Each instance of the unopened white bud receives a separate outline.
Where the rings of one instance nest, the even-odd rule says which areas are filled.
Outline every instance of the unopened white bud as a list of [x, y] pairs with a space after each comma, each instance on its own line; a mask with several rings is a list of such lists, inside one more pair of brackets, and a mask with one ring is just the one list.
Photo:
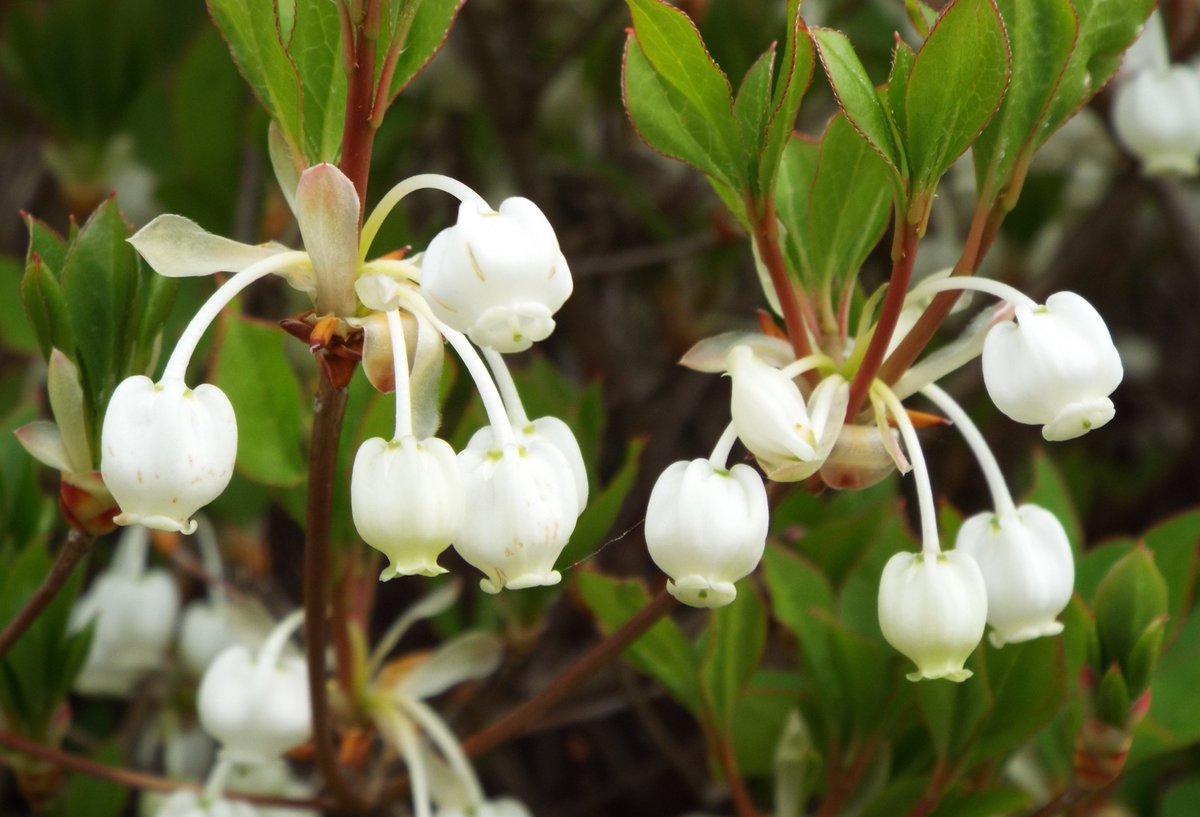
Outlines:
[[1109, 396], [1123, 379], [1122, 363], [1104, 321], [1092, 305], [1076, 293], [1062, 292], [1050, 296], [1044, 306], [1034, 308], [1024, 305], [1016, 306], [1016, 320], [997, 324], [986, 336], [982, 358], [984, 381], [990, 396], [1001, 411], [1017, 422], [1043, 425], [1043, 438], [1053, 441], [1072, 439], [1109, 422], [1116, 413]]
[[1165, 68], [1147, 68], [1120, 82], [1115, 93], [1112, 116], [1115, 131], [1121, 143], [1141, 161], [1145, 175], [1197, 175], [1200, 156], [1200, 72], [1191, 65], [1176, 65]]
[[762, 557], [769, 523], [768, 501], [762, 478], [751, 466], [739, 464], [728, 470], [716, 469], [707, 459], [675, 462], [663, 472], [653, 488], [646, 511], [645, 536], [649, 552], [656, 565], [671, 577], [667, 590], [683, 603], [697, 607], [718, 607], [731, 603], [736, 596], [735, 582], [753, 571]]
[[384, 581], [402, 575], [437, 575], [446, 571], [437, 562], [438, 556], [451, 545], [463, 524], [465, 501], [461, 476], [454, 452], [446, 441], [434, 437], [419, 441], [411, 435], [390, 443], [380, 438], [367, 439], [359, 448], [354, 463], [351, 485], [351, 505], [355, 526], [364, 540], [387, 556], [390, 563], [379, 578]]
[[269, 638], [257, 655], [242, 645], [229, 647], [219, 655], [204, 674], [198, 690], [197, 710], [202, 727], [222, 745], [224, 754], [230, 761], [251, 763], [271, 761], [310, 738], [312, 730], [311, 710], [306, 665], [298, 656], [283, 654], [284, 641], [299, 619], [293, 618], [284, 621]]
[[850, 387], [839, 375], [828, 376], [817, 385], [806, 403], [797, 384], [781, 370], [764, 362], [747, 346], [737, 346], [730, 352], [728, 364], [732, 382], [731, 414], [738, 436], [758, 461], [770, 479], [783, 482], [802, 480], [817, 472], [833, 448], [843, 425]]
[[465, 202], [460, 206], [457, 224], [440, 232], [431, 242], [421, 261], [421, 290], [438, 318], [469, 336], [474, 343], [507, 353], [521, 351], [550, 335], [555, 325], [553, 316], [571, 294], [573, 286], [570, 272], [552, 227], [535, 203], [520, 197], [503, 201], [498, 212], [484, 212], [474, 203]]
[[1064, 626], [1055, 619], [1070, 601], [1074, 583], [1073, 555], [1066, 533], [1057, 517], [1043, 507], [1028, 504], [1004, 514], [982, 513], [965, 520], [956, 541], [956, 549], [970, 554], [980, 566], [987, 589], [989, 639], [995, 647], [1060, 633]]
[[887, 641], [916, 664], [918, 670], [906, 676], [911, 680], [946, 678], [953, 681], [963, 681], [973, 674], [962, 666], [983, 637], [987, 614], [986, 587], [978, 565], [968, 554], [954, 551], [935, 554], [898, 553], [890, 558], [882, 573], [878, 599], [878, 615], [882, 632]]
[[141, 524], [148, 527], [191, 534], [197, 526], [191, 515], [220, 495], [232, 477], [237, 449], [236, 419], [230, 401], [220, 389], [207, 383], [191, 390], [179, 379], [165, 379], [157, 384], [142, 375], [124, 379], [114, 391], [105, 415], [101, 438], [101, 472], [106, 486], [123, 511], [114, 520], [121, 525]]
[[486, 574], [480, 585], [485, 592], [496, 593], [505, 587], [516, 589], [559, 583], [561, 575], [553, 566], [573, 531], [579, 511], [577, 484], [570, 465], [556, 445], [540, 437], [522, 444], [509, 443], [499, 450], [485, 445], [487, 439], [479, 438], [460, 453], [458, 459], [464, 478], [467, 514], [454, 548], [468, 562]]

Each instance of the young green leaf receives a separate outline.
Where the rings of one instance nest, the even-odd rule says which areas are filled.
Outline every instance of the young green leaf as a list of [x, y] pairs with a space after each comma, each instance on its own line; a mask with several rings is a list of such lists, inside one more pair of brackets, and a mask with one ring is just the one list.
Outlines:
[[34, 253], [20, 282], [20, 291], [25, 313], [44, 357], [48, 357], [52, 349], [59, 348], [70, 356], [75, 355], [76, 344], [62, 289], [55, 275], [39, 255]]
[[754, 63], [744, 77], [734, 102], [734, 112], [749, 163], [750, 178], [757, 179], [758, 160], [766, 139], [766, 127], [769, 115], [775, 51], [773, 43]]
[[976, 168], [977, 186], [984, 196], [997, 197], [1011, 180], [1017, 165], [1037, 134], [1077, 41], [1078, 19], [1070, 0], [997, 0], [1010, 42], [1012, 54], [1012, 78], [1000, 110], [975, 144], [973, 156]]
[[22, 214], [29, 233], [29, 242], [26, 258], [27, 263], [31, 262], [35, 256], [39, 257], [53, 275], [60, 276], [66, 259], [67, 247], [66, 243], [60, 235], [42, 221], [27, 214]]
[[[699, 662], [691, 643], [678, 626], [669, 618], [663, 618], [627, 648], [625, 656], [638, 669], [662, 683], [669, 693], [693, 713], [701, 712], [702, 701], [698, 678]], [[635, 579], [615, 579], [590, 571], [578, 571], [574, 582], [584, 602], [597, 619], [601, 630], [606, 633], [616, 630], [649, 602], [649, 596], [643, 584]]]
[[905, 9], [909, 20], [919, 35], [923, 38], [927, 37], [937, 18], [937, 11], [922, 0], [905, 0]]
[[932, 193], [940, 177], [975, 140], [998, 109], [1009, 81], [1009, 47], [1002, 20], [993, 0], [955, 0], [942, 13], [916, 57], [909, 79], [905, 104], [905, 136], [913, 189], [920, 193]]
[[916, 55], [912, 48], [902, 41], [897, 41], [893, 54], [893, 62], [883, 99], [891, 114], [891, 120], [897, 128], [898, 141], [903, 143], [905, 136], [903, 129], [906, 124], [906, 99], [908, 83]]
[[302, 400], [300, 387], [283, 347], [287, 337], [275, 327], [260, 324], [236, 315], [230, 315], [225, 322], [224, 335], [215, 365], [213, 382], [227, 394], [237, 413], [239, 430], [238, 437], [237, 468], [255, 482], [284, 487], [298, 484], [305, 476], [305, 465], [299, 445], [302, 434], [301, 410]]
[[793, 131], [800, 106], [812, 78], [815, 62], [814, 48], [803, 20], [799, 14], [799, 4], [794, 0], [789, 5], [789, 18], [793, 21], [784, 54], [781, 72], [776, 82], [772, 102], [772, 111], [767, 126], [766, 142], [759, 159], [759, 191], [764, 198], [770, 197], [774, 187], [781, 158]]
[[709, 620], [704, 656], [701, 662], [700, 672], [705, 698], [713, 716], [716, 727], [724, 735], [730, 734], [741, 696], [758, 667], [766, 641], [766, 610], [751, 584], [742, 587], [733, 603], [714, 611]]
[[391, 4], [392, 13], [389, 25], [379, 44], [379, 50], [387, 56], [379, 60], [380, 74], [388, 70], [388, 60], [392, 62], [388, 96], [391, 101], [406, 88], [415, 76], [425, 68], [441, 48], [465, 0], [394, 0]]
[[878, 97], [875, 87], [845, 34], [831, 29], [818, 28], [811, 31], [817, 51], [839, 104], [847, 119], [888, 163], [898, 179], [905, 177], [907, 167], [903, 151], [894, 138], [894, 127], [889, 118], [889, 113]]
[[793, 133], [783, 152], [776, 179], [775, 198], [776, 214], [783, 227], [784, 254], [792, 275], [808, 283], [813, 280], [813, 265], [809, 253], [810, 246], [809, 219], [810, 192], [816, 172], [821, 144], [798, 133]]

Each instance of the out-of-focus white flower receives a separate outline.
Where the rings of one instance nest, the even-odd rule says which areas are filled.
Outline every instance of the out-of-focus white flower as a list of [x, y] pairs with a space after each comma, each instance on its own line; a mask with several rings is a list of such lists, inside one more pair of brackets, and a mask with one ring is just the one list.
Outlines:
[[736, 596], [735, 582], [754, 570], [762, 556], [769, 523], [768, 501], [762, 479], [753, 468], [741, 463], [728, 470], [715, 468], [708, 459], [675, 462], [662, 473], [652, 491], [646, 512], [645, 537], [652, 560], [673, 579], [667, 585], [668, 591], [682, 602], [695, 607], [718, 607], [731, 603]]
[[466, 492], [466, 518], [454, 546], [462, 557], [487, 575], [479, 584], [484, 591], [495, 594], [504, 588], [518, 589], [559, 583], [561, 575], [553, 566], [573, 531], [579, 511], [577, 482], [569, 463], [555, 444], [538, 436], [522, 444], [508, 443], [497, 449], [481, 436], [458, 455]]
[[1043, 425], [1043, 437], [1052, 441], [1072, 439], [1107, 423], [1116, 413], [1109, 396], [1124, 377], [1121, 361], [1104, 321], [1092, 305], [1076, 293], [1062, 292], [1050, 296], [1044, 306], [1016, 305], [1016, 320], [999, 323], [988, 332], [983, 351], [983, 373], [987, 390], [999, 409], [1017, 422]]
[[942, 553], [897, 553], [887, 562], [881, 578], [878, 600], [878, 614], [882, 632], [887, 641], [917, 665], [917, 671], [907, 675], [910, 680], [945, 678], [954, 681], [963, 681], [973, 674], [962, 666], [983, 637], [987, 615], [987, 592], [979, 566], [967, 553], [953, 551]]
[[93, 633], [88, 655], [74, 686], [77, 692], [87, 695], [128, 697], [142, 677], [163, 666], [166, 651], [172, 636], [179, 607], [179, 592], [169, 572], [161, 569], [146, 569], [145, 565], [149, 534], [145, 528], [135, 527], [123, 533], [110, 565], [77, 600], [71, 614], [71, 629], [77, 631], [93, 622]]
[[1143, 70], [1119, 82], [1113, 102], [1113, 125], [1119, 141], [1141, 161], [1145, 175], [1172, 175], [1195, 176], [1200, 169], [1200, 72], [1192, 65], [1175, 65], [1166, 68]]
[[728, 366], [732, 381], [731, 416], [739, 438], [757, 459], [769, 478], [776, 481], [797, 481], [807, 478], [819, 469], [833, 447], [844, 422], [849, 390], [847, 382], [839, 375], [826, 376], [814, 389], [807, 403], [796, 384], [785, 372], [760, 360], [748, 346], [737, 346], [729, 354]]
[[182, 616], [178, 646], [179, 655], [188, 671], [199, 677], [220, 653], [236, 641], [224, 602], [209, 600], [198, 600], [188, 605]]
[[460, 206], [457, 224], [437, 234], [421, 259], [421, 289], [436, 315], [447, 324], [468, 335], [474, 343], [503, 352], [518, 352], [549, 336], [555, 327], [553, 317], [574, 289], [570, 272], [551, 225], [536, 204], [524, 198], [510, 198], [501, 203], [498, 213], [486, 210], [476, 203], [465, 202]]
[[293, 614], [279, 624], [256, 655], [243, 645], [229, 647], [211, 664], [201, 680], [197, 700], [197, 709], [202, 728], [222, 744], [224, 757], [236, 762], [256, 763], [273, 760], [308, 739], [312, 731], [311, 712], [306, 666], [299, 656], [283, 654], [288, 638], [302, 619], [299, 614]]
[[114, 519], [121, 525], [139, 524], [158, 529], [192, 534], [197, 523], [190, 517], [224, 491], [232, 476], [237, 448], [237, 428], [233, 408], [223, 392], [209, 383], [190, 390], [181, 379], [165, 378], [157, 384], [142, 375], [124, 379], [115, 390], [106, 411], [101, 437], [101, 472], [105, 483], [123, 512]]
[[436, 817], [532, 817], [530, 811], [519, 801], [512, 798], [497, 798], [483, 803], [472, 808], [456, 808], [440, 809], [435, 813]]
[[1060, 633], [1064, 626], [1055, 619], [1071, 599], [1074, 580], [1073, 554], [1066, 534], [1058, 518], [1041, 506], [1027, 504], [1006, 513], [982, 513], [965, 520], [958, 534], [955, 549], [971, 555], [980, 567], [987, 590], [987, 620], [992, 629], [989, 638], [995, 647]]
[[173, 793], [166, 799], [156, 813], [156, 817], [261, 817], [261, 813], [253, 806], [247, 802], [232, 800], [221, 797], [209, 797], [202, 793], [188, 790], [181, 790]]
[[461, 529], [465, 510], [465, 499], [461, 476], [454, 452], [445, 441], [435, 438], [418, 441], [412, 434], [390, 443], [379, 437], [368, 439], [360, 446], [354, 462], [351, 485], [351, 505], [355, 526], [364, 540], [387, 556], [390, 563], [379, 578], [386, 580], [402, 575], [437, 575], [446, 571], [437, 562], [438, 555], [448, 548]]
[[[315, 787], [296, 778], [285, 760], [278, 759], [252, 765], [238, 765], [231, 769], [227, 781], [228, 790], [257, 795], [288, 798], [298, 800], [309, 799], [316, 794]], [[321, 817], [316, 810], [256, 805], [257, 817]]]

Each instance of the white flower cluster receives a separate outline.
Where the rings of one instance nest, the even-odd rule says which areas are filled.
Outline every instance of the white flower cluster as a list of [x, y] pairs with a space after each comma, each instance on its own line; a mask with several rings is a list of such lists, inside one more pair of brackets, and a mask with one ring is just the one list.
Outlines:
[[[351, 181], [332, 165], [320, 164], [303, 172], [291, 196], [307, 252], [293, 252], [277, 246], [249, 246], [221, 238], [178, 216], [159, 216], [130, 240], [160, 275], [189, 276], [228, 270], [236, 272], [198, 312], [182, 336], [157, 383], [145, 377], [128, 377], [114, 392], [103, 423], [101, 472], [121, 511], [116, 522], [192, 533], [195, 512], [218, 496], [231, 480], [237, 451], [237, 422], [229, 399], [211, 383], [190, 389], [183, 377], [201, 335], [230, 300], [252, 282], [273, 272], [314, 297], [318, 319], [329, 319], [346, 335], [362, 330], [364, 367], [373, 384], [396, 395], [396, 435], [363, 441], [354, 462], [351, 490], [353, 520], [362, 538], [390, 559], [380, 578], [444, 573], [436, 559], [450, 545], [486, 575], [481, 584], [486, 591], [554, 584], [562, 577], [553, 567], [588, 499], [587, 477], [579, 447], [568, 427], [555, 417], [528, 419], [502, 357], [548, 337], [555, 325], [553, 316], [572, 292], [571, 275], [552, 228], [537, 206], [523, 198], [508, 198], [496, 211], [465, 185], [443, 176], [418, 175], [392, 188], [359, 233], [357, 193]], [[461, 199], [457, 223], [436, 235], [425, 253], [408, 260], [365, 258], [384, 218], [404, 196], [421, 189], [441, 189]], [[436, 436], [436, 390], [444, 338], [456, 350], [480, 392], [490, 421], [459, 454]], [[484, 349], [486, 365], [472, 342]]]
[[[1041, 426], [1046, 440], [1069, 440], [1107, 423], [1115, 414], [1109, 396], [1123, 378], [1122, 364], [1103, 320], [1086, 300], [1071, 292], [1056, 293], [1041, 306], [1009, 286], [985, 279], [932, 277], [913, 289], [908, 300], [917, 306], [942, 290], [977, 290], [1000, 297], [1007, 304], [971, 325], [965, 337], [910, 369], [892, 388], [877, 380], [868, 393], [876, 425], [847, 422], [848, 377], [831, 358], [817, 353], [796, 361], [787, 343], [762, 335], [732, 333], [701, 341], [682, 361], [698, 371], [726, 372], [732, 380], [731, 423], [710, 459], [675, 463], [659, 477], [647, 510], [646, 537], [651, 557], [671, 578], [667, 588], [682, 602], [695, 606], [721, 606], [735, 599], [734, 582], [753, 571], [761, 557], [768, 529], [767, 497], [761, 476], [746, 464], [725, 468], [733, 443], [739, 438], [769, 479], [784, 482], [821, 478], [834, 489], [874, 484], [894, 468], [915, 473], [922, 520], [922, 551], [895, 554], [883, 570], [877, 604], [883, 636], [918, 666], [910, 678], [967, 678], [963, 664], [989, 626], [995, 647], [1061, 632], [1056, 618], [1070, 599], [1074, 577], [1072, 549], [1062, 525], [1048, 510], [1034, 505], [1015, 506], [995, 459], [970, 418], [934, 381], [981, 354], [986, 388], [998, 408], [1015, 421]], [[982, 465], [995, 509], [968, 519], [960, 530], [954, 551], [940, 550], [933, 495], [915, 427], [901, 399], [920, 391], [958, 428]]]

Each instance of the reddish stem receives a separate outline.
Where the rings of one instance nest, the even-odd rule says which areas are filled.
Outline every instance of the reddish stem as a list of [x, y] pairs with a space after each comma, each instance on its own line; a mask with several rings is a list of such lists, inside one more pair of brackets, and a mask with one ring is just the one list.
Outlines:
[[786, 328], [797, 360], [812, 353], [806, 326], [810, 326], [815, 334], [818, 330], [819, 324], [812, 306], [792, 284], [780, 249], [777, 222], [773, 203], [768, 201], [760, 218], [753, 203], [748, 201], [748, 209], [756, 219], [753, 237], [761, 259], [767, 269], [783, 313]]
[[[41, 744], [28, 738], [11, 732], [0, 730], [0, 744], [26, 755], [31, 756], [63, 768], [114, 782], [127, 787], [153, 791], [170, 792], [181, 790], [201, 791], [202, 787], [198, 784], [172, 780], [159, 776], [107, 765], [84, 757], [76, 756], [59, 749]], [[336, 803], [324, 798], [315, 798], [300, 800], [280, 797], [248, 794], [230, 791], [223, 793], [225, 797], [265, 806], [327, 811], [336, 808]]]
[[505, 741], [526, 731], [534, 721], [564, 699], [566, 695], [612, 660], [672, 609], [676, 601], [664, 589], [623, 625], [600, 641], [552, 680], [538, 693], [488, 726], [465, 739], [462, 744], [464, 751], [472, 756], [484, 753]]
[[[833, 817], [840, 813], [846, 800], [854, 791], [865, 772], [869, 762], [874, 755], [878, 743], [878, 739], [872, 739], [865, 744], [855, 757], [853, 763], [843, 774], [831, 769], [828, 779], [827, 792], [816, 813], [816, 817]], [[834, 752], [831, 757], [837, 756]]]
[[37, 589], [0, 634], [0, 657], [1, 659], [57, 595], [65, 584], [76, 567], [89, 551], [94, 538], [72, 528], [48, 573]]
[[352, 36], [353, 42], [343, 44], [353, 51], [353, 70], [348, 80], [340, 169], [355, 185], [360, 200], [360, 222], [366, 205], [366, 195], [370, 163], [376, 130], [372, 120], [373, 115], [376, 45], [380, 0], [370, 0], [364, 22], [358, 25]]
[[717, 749], [718, 759], [733, 801], [738, 817], [761, 817], [761, 813], [751, 797], [740, 772], [731, 742], [727, 736], [717, 740]]
[[846, 418], [849, 423], [858, 412], [878, 374], [907, 296], [919, 242], [918, 226], [898, 217], [896, 221], [903, 232], [898, 236], [892, 272], [877, 322], [867, 349], [851, 384]]

